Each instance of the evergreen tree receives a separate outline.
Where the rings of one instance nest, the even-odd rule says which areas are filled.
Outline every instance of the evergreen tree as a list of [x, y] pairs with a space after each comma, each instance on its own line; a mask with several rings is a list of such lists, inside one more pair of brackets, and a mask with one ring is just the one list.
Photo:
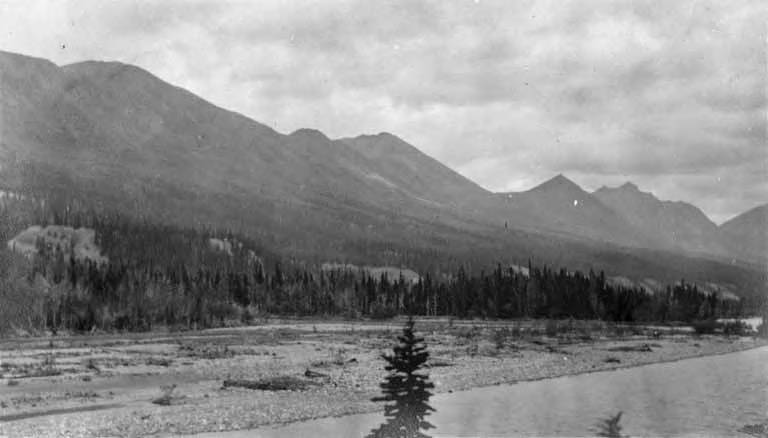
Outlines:
[[404, 327], [402, 336], [398, 337], [400, 344], [394, 347], [394, 355], [381, 355], [387, 363], [386, 370], [390, 373], [381, 385], [383, 396], [373, 398], [372, 401], [382, 401], [390, 403], [385, 407], [385, 416], [388, 420], [378, 428], [373, 430], [368, 436], [372, 438], [385, 437], [422, 438], [429, 437], [421, 431], [435, 427], [424, 419], [434, 410], [427, 402], [432, 393], [430, 391], [434, 386], [429, 380], [428, 375], [416, 372], [423, 367], [429, 356], [426, 345], [422, 344], [425, 339], [416, 337], [413, 330], [414, 322], [410, 316]]

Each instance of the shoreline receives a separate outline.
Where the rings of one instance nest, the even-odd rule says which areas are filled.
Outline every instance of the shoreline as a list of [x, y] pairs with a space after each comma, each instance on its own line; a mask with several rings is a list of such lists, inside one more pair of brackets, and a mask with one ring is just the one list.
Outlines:
[[[320, 321], [298, 330], [265, 327], [239, 332], [165, 336], [147, 334], [145, 343], [134, 338], [122, 344], [112, 337], [95, 341], [74, 339], [50, 352], [40, 348], [41, 339], [28, 340], [29, 348], [17, 345], [0, 352], [5, 361], [29, 362], [47, 354], [57, 354], [56, 364], [64, 371], [59, 376], [15, 378], [19, 384], [0, 386], [0, 398], [5, 416], [30, 415], [27, 419], [0, 423], [0, 436], [193, 436], [197, 434], [276, 427], [325, 418], [380, 412], [384, 406], [369, 400], [380, 393], [378, 385], [386, 374], [379, 354], [392, 348], [399, 323], [381, 325], [347, 324], [340, 330], [336, 322], [329, 322], [327, 332]], [[425, 337], [431, 355], [427, 371], [435, 386], [433, 394], [451, 393], [486, 387], [543, 380], [730, 353], [767, 346], [768, 340], [747, 337], [731, 338], [710, 335], [698, 337], [688, 334], [666, 334], [659, 339], [641, 332], [628, 336], [601, 335], [588, 338], [564, 332], [556, 336], [512, 336], [499, 339], [496, 322], [493, 327], [454, 327], [424, 325], [419, 334]], [[309, 384], [301, 390], [267, 391], [221, 386], [224, 379], [253, 381], [283, 377], [292, 377]], [[176, 384], [167, 407], [150, 403], [161, 394], [160, 386]], [[49, 415], [45, 412], [70, 408], [67, 414]], [[118, 405], [110, 409], [96, 410], [97, 405]], [[92, 365], [100, 371], [80, 369]], [[308, 370], [322, 377], [310, 378]]]
[[[568, 374], [564, 374], [520, 380], [502, 382], [485, 385], [473, 386], [461, 389], [433, 393], [433, 395], [453, 394], [497, 386], [510, 385], [521, 383], [534, 382], [606, 372], [605, 373], [662, 364], [679, 362], [698, 358], [713, 357], [737, 353], [762, 348], [768, 347], [768, 340], [759, 345], [749, 346], [744, 348], [731, 351], [715, 352], [683, 357], [673, 358], [653, 362], [629, 364], [621, 366], [611, 367], [581, 371]], [[349, 416], [370, 414], [383, 412], [383, 408], [377, 408], [377, 409], [334, 415], [295, 419], [286, 422], [267, 424], [251, 429], [241, 429], [226, 431], [227, 432], [233, 432], [263, 429], [264, 428], [278, 428], [288, 426], [293, 424], [318, 420], [333, 418], [341, 418]], [[185, 437], [205, 437], [209, 436], [210, 432], [205, 432], [188, 435], [181, 435]]]

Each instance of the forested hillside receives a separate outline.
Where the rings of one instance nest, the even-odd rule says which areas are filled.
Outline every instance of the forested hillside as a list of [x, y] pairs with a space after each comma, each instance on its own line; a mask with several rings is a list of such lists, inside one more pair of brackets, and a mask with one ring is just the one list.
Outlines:
[[3, 310], [1, 330], [142, 330], [160, 326], [181, 328], [210, 327], [249, 321], [259, 315], [302, 315], [358, 317], [384, 317], [399, 314], [495, 318], [531, 317], [599, 319], [615, 321], [685, 321], [738, 315], [763, 304], [755, 296], [738, 301], [700, 292], [695, 285], [683, 282], [651, 294], [640, 288], [610, 285], [604, 272], [570, 272], [564, 267], [553, 268], [528, 262], [528, 270], [497, 264], [478, 269], [447, 263], [441, 271], [423, 271], [418, 281], [407, 281], [402, 277], [372, 277], [364, 271], [344, 268], [329, 270], [303, 261], [284, 259], [270, 252], [253, 240], [226, 230], [183, 228], [143, 221], [82, 206], [77, 202], [47, 202], [32, 197], [6, 196], [0, 208], [0, 236], [5, 242], [30, 223], [94, 228], [98, 244], [107, 262], [75, 257], [72, 248], [55, 247], [38, 238], [36, 255], [25, 257], [7, 248], [0, 251]]

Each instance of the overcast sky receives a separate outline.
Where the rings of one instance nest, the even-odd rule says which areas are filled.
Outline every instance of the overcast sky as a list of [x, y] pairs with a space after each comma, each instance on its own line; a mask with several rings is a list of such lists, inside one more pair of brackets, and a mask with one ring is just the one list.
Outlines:
[[88, 59], [115, 60], [138, 65], [225, 108], [235, 110], [286, 133], [304, 126], [320, 129], [332, 138], [385, 131], [394, 133], [488, 189], [496, 191], [525, 190], [561, 172], [589, 190], [630, 180], [661, 198], [696, 203], [717, 223], [768, 200], [768, 147], [766, 143], [767, 14], [765, 1], [503, 1], [473, 0], [188, 2], [172, 1], [0, 1], [0, 49], [47, 58], [60, 65]]

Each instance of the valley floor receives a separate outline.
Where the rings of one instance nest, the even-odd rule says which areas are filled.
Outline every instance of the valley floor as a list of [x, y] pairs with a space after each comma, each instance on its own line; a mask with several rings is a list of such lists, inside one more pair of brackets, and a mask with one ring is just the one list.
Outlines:
[[[379, 394], [379, 384], [386, 374], [380, 353], [390, 352], [403, 321], [373, 322], [302, 321], [265, 321], [249, 327], [188, 332], [8, 339], [0, 341], [0, 436], [128, 436], [188, 434], [252, 428], [314, 418], [375, 411], [383, 408], [369, 399]], [[534, 321], [491, 322], [426, 319], [417, 321], [416, 331], [425, 338], [431, 355], [427, 370], [437, 393], [463, 390], [475, 387], [604, 370], [741, 350], [766, 345], [767, 341], [748, 337], [697, 336], [685, 330], [662, 327], [617, 326], [595, 321], [558, 322]]]

